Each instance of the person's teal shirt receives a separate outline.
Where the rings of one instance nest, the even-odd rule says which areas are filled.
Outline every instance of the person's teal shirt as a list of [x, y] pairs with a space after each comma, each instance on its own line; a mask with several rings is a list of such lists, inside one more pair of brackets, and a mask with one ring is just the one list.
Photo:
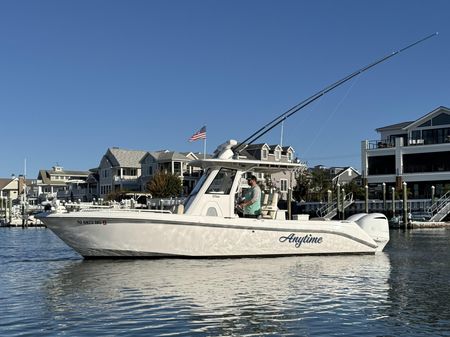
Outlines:
[[259, 186], [255, 184], [255, 186], [247, 190], [245, 194], [245, 201], [250, 200], [253, 202], [251, 204], [244, 207], [244, 214], [254, 215], [258, 215], [260, 214], [261, 202], [261, 190]]

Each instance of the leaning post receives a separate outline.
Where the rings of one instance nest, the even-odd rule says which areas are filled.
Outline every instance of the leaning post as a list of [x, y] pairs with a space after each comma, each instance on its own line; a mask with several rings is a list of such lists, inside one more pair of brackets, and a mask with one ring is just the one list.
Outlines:
[[383, 201], [383, 210], [385, 214], [386, 212], [386, 184], [384, 181], [382, 184]]
[[342, 193], [342, 215], [341, 219], [344, 220], [345, 218], [345, 190], [343, 187], [341, 191]]

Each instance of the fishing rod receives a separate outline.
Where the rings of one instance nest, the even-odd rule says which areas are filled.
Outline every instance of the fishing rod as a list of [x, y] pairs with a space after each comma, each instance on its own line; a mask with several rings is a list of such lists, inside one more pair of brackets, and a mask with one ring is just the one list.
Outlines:
[[328, 86], [289, 109], [262, 127], [236, 146], [233, 149], [235, 155], [237, 155], [246, 147], [251, 144], [288, 118], [297, 112], [315, 101], [327, 93], [345, 83], [356, 76], [385, 61], [394, 56], [439, 34], [435, 32], [403, 48], [393, 52], [366, 66], [348, 75], [334, 83]]

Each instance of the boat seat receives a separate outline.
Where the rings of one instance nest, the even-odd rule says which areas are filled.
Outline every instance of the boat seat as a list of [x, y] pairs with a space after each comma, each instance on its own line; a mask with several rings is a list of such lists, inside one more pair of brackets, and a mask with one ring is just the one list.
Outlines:
[[265, 219], [275, 219], [277, 218], [277, 214], [279, 210], [277, 206], [279, 198], [279, 196], [278, 192], [274, 192], [269, 194], [268, 195], [267, 201], [265, 197], [264, 198], [265, 202], [266, 200], [266, 204], [263, 203], [261, 209], [262, 218]]

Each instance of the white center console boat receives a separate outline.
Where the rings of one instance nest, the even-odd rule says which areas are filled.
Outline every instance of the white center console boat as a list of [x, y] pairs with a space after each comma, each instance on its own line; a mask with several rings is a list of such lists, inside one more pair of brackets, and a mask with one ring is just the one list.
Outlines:
[[242, 218], [237, 215], [235, 209], [236, 194], [239, 190], [242, 175], [249, 171], [270, 173], [296, 169], [300, 164], [234, 159], [232, 147], [236, 145], [236, 141], [229, 141], [219, 147], [214, 158], [194, 161], [190, 164], [204, 168], [205, 173], [178, 212], [174, 213], [148, 210], [118, 209], [83, 209], [72, 212], [66, 210], [42, 213], [39, 217], [42, 222], [68, 245], [84, 257], [226, 257], [277, 256], [315, 254], [372, 254], [383, 249], [389, 240], [388, 221], [383, 214], [357, 214], [344, 221], [304, 220], [291, 220], [278, 216], [270, 216], [259, 218]]

